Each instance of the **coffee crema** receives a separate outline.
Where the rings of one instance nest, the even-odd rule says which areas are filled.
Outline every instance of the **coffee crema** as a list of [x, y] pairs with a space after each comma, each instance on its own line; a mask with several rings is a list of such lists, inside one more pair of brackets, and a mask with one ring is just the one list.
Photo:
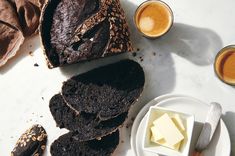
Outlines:
[[135, 23], [139, 31], [148, 37], [153, 38], [161, 36], [167, 32], [170, 28], [173, 22], [173, 14], [171, 10], [168, 5], [161, 1], [155, 0], [149, 0], [151, 1], [147, 1], [141, 4], [136, 11], [135, 18]]
[[226, 83], [233, 85], [235, 85], [235, 46], [230, 46], [223, 48], [218, 54], [216, 58], [215, 65], [215, 69], [216, 73], [220, 79]]

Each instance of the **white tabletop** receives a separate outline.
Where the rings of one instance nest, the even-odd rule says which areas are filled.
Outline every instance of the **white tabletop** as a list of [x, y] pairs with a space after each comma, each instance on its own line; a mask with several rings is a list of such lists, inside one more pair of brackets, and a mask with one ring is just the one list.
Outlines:
[[[235, 155], [235, 87], [230, 86], [223, 83], [215, 76], [213, 66], [214, 57], [221, 48], [229, 44], [235, 44], [235, 0], [229, 0], [165, 0], [173, 10], [175, 19], [173, 28], [168, 34], [156, 40], [149, 40], [144, 38], [139, 35], [134, 27], [132, 19], [136, 7], [144, 0], [122, 0], [122, 4], [127, 16], [131, 31], [133, 41], [136, 47], [140, 49], [136, 57], [126, 54], [112, 57], [50, 70], [47, 68], [44, 57], [41, 50], [38, 36], [26, 41], [15, 58], [10, 60], [5, 67], [0, 68], [0, 87], [1, 91], [0, 96], [0, 155], [8, 155], [13, 148], [16, 141], [21, 134], [33, 124], [38, 123], [44, 125], [49, 137], [46, 155], [49, 156], [49, 149], [50, 145], [57, 137], [67, 131], [57, 128], [49, 110], [48, 103], [51, 97], [55, 94], [59, 92], [63, 81], [75, 74], [81, 73], [98, 66], [116, 61], [125, 58], [130, 58], [136, 60], [143, 66], [146, 76], [146, 87], [138, 103], [132, 108], [129, 118], [122, 129], [122, 135], [121, 142], [118, 148], [115, 152], [115, 155], [133, 155], [129, 141], [130, 129], [132, 121], [131, 118], [135, 116], [143, 105], [152, 99], [162, 94], [171, 93], [186, 94], [200, 99], [206, 102], [218, 101], [223, 107], [223, 119], [228, 127], [232, 143], [232, 155]], [[33, 52], [33, 56], [28, 55], [31, 50]], [[36, 62], [39, 66], [37, 67], [33, 66]]]

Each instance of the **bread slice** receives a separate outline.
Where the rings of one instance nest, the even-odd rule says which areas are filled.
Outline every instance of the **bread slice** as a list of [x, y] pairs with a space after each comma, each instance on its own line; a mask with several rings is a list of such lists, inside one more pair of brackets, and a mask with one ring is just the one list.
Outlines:
[[105, 119], [105, 120], [113, 118], [123, 113], [128, 111], [130, 107], [139, 97], [143, 89], [145, 80], [144, 73], [142, 68], [137, 62], [130, 60], [122, 60], [122, 61], [104, 66], [73, 77], [64, 83], [62, 87], [62, 93], [63, 97], [68, 105], [74, 109], [79, 111], [88, 113], [97, 114], [100, 119]]
[[45, 6], [42, 12], [40, 29], [40, 33], [42, 44], [48, 63], [49, 68], [51, 68], [79, 62], [127, 52], [132, 52], [133, 50], [130, 40], [130, 35], [124, 13], [123, 9], [121, 7], [119, 0], [58, 0], [54, 1], [50, 0]]
[[104, 121], [100, 120], [97, 114], [92, 114], [83, 112], [77, 113], [68, 106], [66, 104], [63, 99], [63, 98], [59, 93], [51, 98], [49, 106], [53, 117], [56, 122], [57, 126], [61, 128], [66, 128], [69, 130], [73, 131], [77, 131], [77, 134], [79, 138], [79, 140], [91, 140], [93, 139], [102, 137], [112, 132], [117, 130], [117, 128], [121, 126], [127, 117], [127, 112], [123, 113], [116, 117], [115, 118]]
[[74, 132], [70, 132], [66, 134], [61, 136], [56, 140], [52, 143], [50, 150], [52, 156], [109, 156], [113, 153], [117, 146], [119, 142], [119, 131], [117, 131], [113, 133], [104, 137], [99, 140], [93, 140], [82, 142], [77, 138], [77, 134]]

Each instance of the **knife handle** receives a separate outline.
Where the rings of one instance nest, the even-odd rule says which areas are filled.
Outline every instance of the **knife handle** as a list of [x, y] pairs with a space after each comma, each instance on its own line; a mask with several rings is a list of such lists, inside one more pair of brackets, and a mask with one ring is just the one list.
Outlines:
[[196, 151], [194, 151], [192, 155], [193, 156], [202, 156], [204, 155], [200, 152]]

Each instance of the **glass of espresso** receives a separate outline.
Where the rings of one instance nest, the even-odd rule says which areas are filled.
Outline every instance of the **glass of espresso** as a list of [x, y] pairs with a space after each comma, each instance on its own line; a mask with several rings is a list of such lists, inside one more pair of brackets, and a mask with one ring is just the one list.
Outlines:
[[231, 45], [224, 48], [217, 54], [214, 65], [215, 71], [215, 72], [220, 79], [224, 82], [231, 85], [235, 85], [235, 45]]
[[173, 24], [173, 13], [170, 7], [165, 3], [161, 1], [157, 0], [150, 0], [143, 2], [137, 9], [134, 16], [134, 21], [137, 28], [140, 33], [144, 36], [148, 38], [153, 38], [151, 39], [157, 38], [167, 33], [170, 29]]

